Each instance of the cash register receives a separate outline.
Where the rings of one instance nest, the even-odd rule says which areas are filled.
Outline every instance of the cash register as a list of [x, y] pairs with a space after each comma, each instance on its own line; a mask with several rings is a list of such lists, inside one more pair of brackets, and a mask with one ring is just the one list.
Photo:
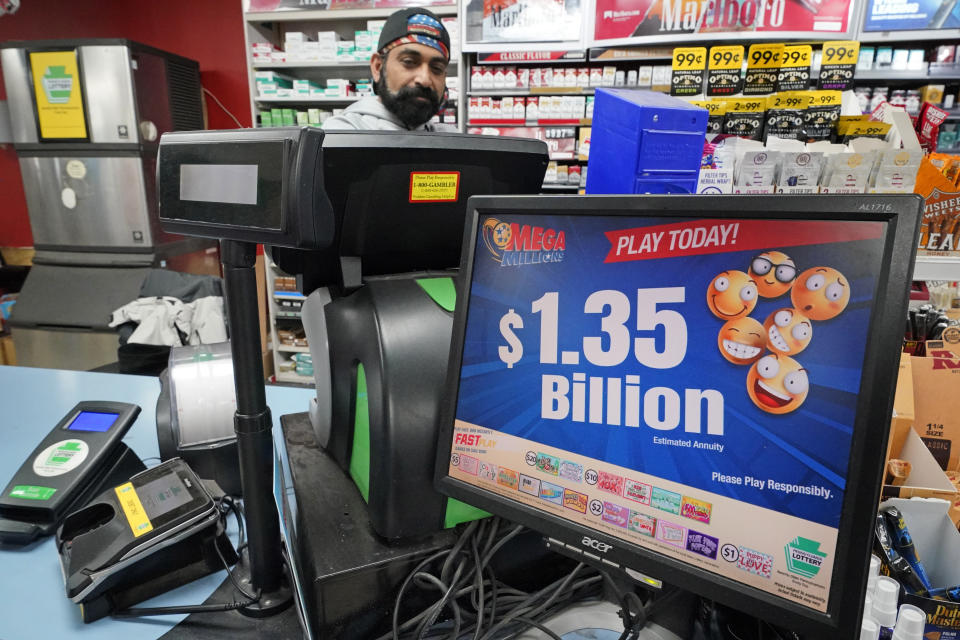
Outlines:
[[310, 408], [316, 440], [351, 477], [367, 504], [374, 529], [387, 540], [422, 535], [486, 514], [434, 491], [432, 483], [437, 413], [445, 377], [455, 300], [453, 270], [459, 263], [467, 198], [479, 194], [531, 194], [539, 192], [548, 161], [547, 146], [539, 140], [438, 133], [327, 132], [306, 128], [262, 131], [178, 133], [163, 136], [160, 152], [160, 216], [167, 231], [204, 236], [249, 239], [267, 244], [279, 268], [296, 276], [306, 299], [302, 314], [314, 365], [317, 399]]

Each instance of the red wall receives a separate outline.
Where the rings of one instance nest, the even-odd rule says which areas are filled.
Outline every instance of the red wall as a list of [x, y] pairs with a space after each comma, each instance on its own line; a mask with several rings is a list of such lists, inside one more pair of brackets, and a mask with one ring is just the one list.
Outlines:
[[[251, 125], [245, 59], [241, 0], [175, 0], [171, 2], [149, 2], [125, 0], [22, 0], [20, 10], [12, 15], [0, 16], [0, 41], [75, 38], [126, 38], [196, 60], [200, 64], [202, 85], [221, 101], [245, 127]], [[17, 157], [11, 145], [0, 144], [0, 246], [32, 246], [32, 238]], [[236, 124], [209, 97], [205, 96], [210, 129], [236, 128]], [[0, 99], [5, 99], [5, 90], [0, 82]]]

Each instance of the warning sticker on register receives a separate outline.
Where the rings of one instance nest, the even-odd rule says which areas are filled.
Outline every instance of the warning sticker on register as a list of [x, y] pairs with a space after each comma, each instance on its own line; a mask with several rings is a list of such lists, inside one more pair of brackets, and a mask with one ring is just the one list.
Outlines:
[[459, 191], [460, 171], [450, 172], [411, 172], [410, 179], [409, 202], [414, 203], [445, 202], [454, 202], [458, 200]]

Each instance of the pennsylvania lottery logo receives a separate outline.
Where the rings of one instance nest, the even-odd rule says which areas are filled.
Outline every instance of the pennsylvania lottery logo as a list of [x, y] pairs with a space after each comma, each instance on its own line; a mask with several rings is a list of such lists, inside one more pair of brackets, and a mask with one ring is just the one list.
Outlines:
[[561, 230], [511, 223], [488, 217], [482, 225], [482, 235], [484, 244], [494, 260], [502, 266], [521, 266], [545, 263], [554, 263], [563, 261], [565, 250], [565, 233]]
[[785, 546], [785, 551], [788, 571], [807, 578], [814, 578], [818, 573], [828, 554], [819, 550], [820, 543], [801, 537], [797, 537]]

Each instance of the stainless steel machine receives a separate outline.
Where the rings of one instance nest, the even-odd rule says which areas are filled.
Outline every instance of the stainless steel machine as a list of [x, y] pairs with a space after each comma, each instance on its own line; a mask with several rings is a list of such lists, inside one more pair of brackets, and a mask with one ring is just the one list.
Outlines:
[[156, 221], [156, 153], [160, 135], [168, 131], [202, 129], [203, 123], [199, 67], [195, 61], [124, 39], [8, 42], [0, 46], [0, 61], [11, 116], [14, 146], [18, 154], [36, 252], [34, 266], [19, 297], [10, 322], [20, 365], [88, 369], [116, 360], [117, 336], [107, 325], [111, 311], [138, 297], [140, 285], [149, 267], [164, 266], [169, 259], [212, 245], [164, 233]]

